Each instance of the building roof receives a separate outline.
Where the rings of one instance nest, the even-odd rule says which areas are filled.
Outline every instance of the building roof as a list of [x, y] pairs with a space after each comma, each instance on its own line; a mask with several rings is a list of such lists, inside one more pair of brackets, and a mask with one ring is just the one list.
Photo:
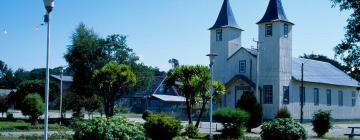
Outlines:
[[241, 29], [238, 25], [236, 21], [230, 5], [229, 0], [224, 0], [222, 7], [218, 16], [217, 20], [214, 25], [210, 28], [210, 30], [218, 28], [225, 28], [227, 27], [239, 29], [241, 30]]
[[292, 76], [294, 80], [301, 81], [301, 64], [304, 63], [304, 81], [308, 82], [321, 83], [335, 85], [337, 85], [355, 87], [359, 87], [359, 82], [355, 80], [345, 73], [329, 63], [325, 62], [312, 60], [308, 59], [298, 58], [293, 58], [292, 61]]
[[293, 24], [287, 18], [283, 8], [281, 0], [270, 0], [270, 1], [265, 14], [263, 17], [257, 24], [265, 23], [265, 22], [282, 21], [287, 22]]
[[12, 91], [16, 92], [16, 89], [0, 89], [0, 96], [5, 96], [9, 95]]
[[184, 102], [186, 101], [185, 97], [181, 96], [165, 95], [153, 94], [152, 97], [159, 99], [166, 102]]
[[[73, 77], [71, 76], [62, 76], [63, 83], [64, 82], [73, 82]], [[61, 77], [57, 75], [52, 75], [50, 76], [58, 80], [61, 80]]]

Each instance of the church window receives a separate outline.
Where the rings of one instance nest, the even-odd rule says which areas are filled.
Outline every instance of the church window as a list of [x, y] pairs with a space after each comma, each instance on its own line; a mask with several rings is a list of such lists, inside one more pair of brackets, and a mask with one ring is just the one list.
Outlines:
[[327, 104], [329, 106], [331, 106], [331, 90], [329, 89], [326, 90]]
[[218, 29], [217, 31], [216, 29], [216, 41], [222, 41], [222, 29]]
[[262, 103], [267, 104], [272, 104], [273, 102], [273, 86], [271, 85], [264, 85], [263, 88], [264, 92], [263, 97], [264, 98], [263, 100], [264, 102]]
[[300, 99], [300, 104], [302, 100], [304, 105], [306, 102], [306, 90], [305, 89], [307, 88], [303, 87], [303, 91], [302, 89], [300, 86], [299, 91], [300, 95], [299, 93]]
[[272, 24], [266, 24], [265, 27], [265, 36], [268, 37], [272, 36]]
[[283, 104], [289, 104], [289, 86], [283, 86]]
[[356, 104], [356, 92], [354, 91], [352, 91], [352, 106], [355, 106]]
[[339, 104], [339, 106], [343, 106], [344, 102], [343, 101], [344, 99], [344, 95], [342, 91], [340, 90], [338, 93], [339, 98], [338, 96]]
[[240, 60], [239, 63], [239, 73], [245, 73], [246, 71], [246, 60]]
[[319, 89], [318, 88], [314, 88], [314, 105], [317, 105], [315, 106], [319, 105]]
[[289, 27], [288, 24], [284, 24], [284, 37], [287, 38], [288, 36], [289, 31]]

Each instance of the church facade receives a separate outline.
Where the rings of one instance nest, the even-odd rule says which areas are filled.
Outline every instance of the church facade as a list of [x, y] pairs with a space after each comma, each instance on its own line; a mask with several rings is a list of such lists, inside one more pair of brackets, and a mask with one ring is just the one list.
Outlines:
[[[303, 115], [304, 119], [311, 119], [313, 113], [318, 109], [331, 110], [333, 118], [341, 120], [354, 119], [360, 119], [359, 93], [357, 89], [359, 86], [359, 82], [353, 79], [345, 73], [328, 63], [306, 59], [292, 57], [292, 29], [294, 24], [287, 19], [282, 5], [281, 0], [270, 0], [265, 14], [261, 20], [257, 22], [258, 30], [258, 49], [252, 49], [241, 46], [241, 35], [243, 31], [238, 25], [233, 14], [229, 0], [224, 0], [223, 4], [216, 22], [210, 29], [210, 52], [218, 55], [215, 59], [213, 67], [213, 72], [214, 80], [221, 82], [226, 86], [227, 92], [223, 97], [223, 102], [216, 105], [216, 108], [231, 107], [235, 107], [236, 103], [244, 92], [251, 92], [255, 94], [258, 100], [262, 105], [265, 119], [270, 119], [274, 117], [279, 109], [284, 106], [287, 107], [294, 119], [300, 119], [300, 104], [301, 90], [304, 89], [303, 100], [304, 98]], [[303, 89], [301, 85], [303, 75]]]

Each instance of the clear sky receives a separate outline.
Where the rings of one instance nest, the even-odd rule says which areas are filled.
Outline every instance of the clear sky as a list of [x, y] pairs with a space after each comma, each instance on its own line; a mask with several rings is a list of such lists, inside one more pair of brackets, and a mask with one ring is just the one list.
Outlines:
[[[197, 64], [208, 65], [208, 59], [205, 55], [209, 52], [210, 37], [208, 29], [215, 22], [223, 0], [55, 0], [55, 7], [52, 13], [52, 42], [50, 66], [55, 67], [67, 64], [63, 57], [66, 52], [67, 46], [71, 44], [70, 37], [81, 21], [96, 31], [102, 37], [112, 34], [123, 34], [128, 36], [128, 45], [141, 57], [141, 61], [150, 66], [158, 67], [162, 70], [167, 70], [172, 66], [167, 62], [171, 58], [177, 58], [181, 64]], [[0, 60], [5, 61], [12, 69], [23, 68], [29, 70], [36, 68], [45, 67], [46, 41], [46, 26], [39, 26], [42, 22], [45, 11], [42, 0], [1, 0], [0, 9]], [[293, 29], [293, 56], [297, 57], [305, 53], [318, 53], [326, 55], [332, 58], [334, 56], [333, 47], [339, 43], [345, 32], [344, 28], [349, 12], [339, 12], [337, 8], [331, 8], [330, 0], [282, 0], [287, 17], [290, 21], [296, 24]], [[255, 46], [253, 38], [257, 39], [257, 27], [255, 23], [261, 19], [266, 9], [269, 0], [230, 0], [236, 19], [240, 27], [245, 30], [242, 35], [243, 47]]]

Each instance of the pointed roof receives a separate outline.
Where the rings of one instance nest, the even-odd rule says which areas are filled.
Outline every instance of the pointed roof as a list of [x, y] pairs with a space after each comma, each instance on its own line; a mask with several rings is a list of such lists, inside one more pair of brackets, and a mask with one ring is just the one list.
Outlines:
[[292, 24], [286, 17], [286, 15], [283, 8], [281, 0], [270, 0], [270, 1], [265, 14], [264, 16], [257, 24], [268, 22], [278, 21], [282, 21], [287, 22]]
[[221, 10], [218, 16], [217, 20], [213, 26], [208, 30], [210, 30], [218, 28], [222, 28], [227, 27], [236, 28], [241, 30], [241, 29], [238, 25], [236, 21], [230, 5], [229, 0], [224, 0]]

